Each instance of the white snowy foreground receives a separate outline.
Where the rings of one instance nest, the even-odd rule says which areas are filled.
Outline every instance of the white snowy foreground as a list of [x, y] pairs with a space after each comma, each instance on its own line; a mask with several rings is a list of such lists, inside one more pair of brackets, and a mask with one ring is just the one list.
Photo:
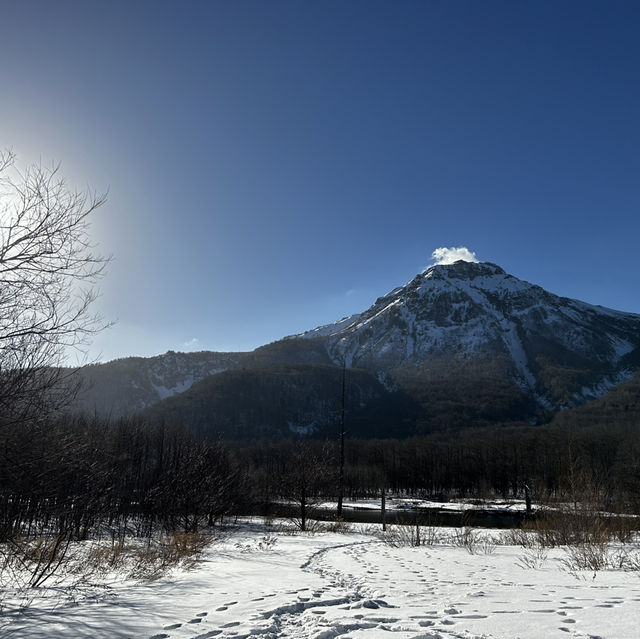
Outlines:
[[395, 548], [366, 533], [276, 534], [251, 526], [208, 548], [203, 561], [190, 571], [178, 571], [155, 582], [144, 584], [116, 583], [110, 596], [63, 605], [52, 611], [38, 609], [37, 602], [25, 611], [0, 617], [0, 637], [27, 639], [123, 638], [154, 639], [277, 637], [339, 639], [443, 639], [480, 637], [541, 639], [574, 637], [620, 639], [636, 639], [640, 634], [640, 573], [611, 571], [570, 574], [561, 566], [562, 550], [551, 551], [540, 569], [522, 567], [523, 548], [498, 545], [491, 554], [470, 554], [466, 548], [447, 545]]

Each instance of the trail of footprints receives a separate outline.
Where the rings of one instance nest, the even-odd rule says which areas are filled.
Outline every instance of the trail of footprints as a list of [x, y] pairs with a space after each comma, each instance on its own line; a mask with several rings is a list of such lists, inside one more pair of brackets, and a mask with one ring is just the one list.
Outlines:
[[[186, 626], [200, 624], [208, 618], [209, 612], [205, 611], [197, 614], [191, 619], [183, 623], [175, 623], [167, 625], [163, 627], [163, 632], [152, 635], [149, 639], [169, 639], [171, 636], [167, 631], [177, 630]], [[234, 621], [222, 624], [216, 629], [196, 635], [193, 639], [207, 639], [221, 635], [225, 629], [232, 628], [240, 625], [240, 621]], [[220, 612], [228, 610], [232, 606], [238, 603], [237, 601], [230, 601], [216, 608], [214, 612]]]
[[[420, 564], [416, 560], [429, 557], [424, 553], [411, 562], [395, 556], [386, 546], [378, 553], [394, 567], [392, 574], [375, 561], [375, 555], [367, 554], [367, 547], [377, 542], [361, 542], [320, 550], [302, 565], [302, 569], [320, 575], [326, 584], [314, 591], [307, 588], [285, 591], [294, 601], [269, 609], [268, 600], [279, 593], [269, 593], [249, 600], [255, 612], [249, 620], [254, 627], [245, 632], [240, 621], [232, 620], [195, 636], [189, 635], [192, 639], [208, 639], [214, 637], [240, 639], [255, 637], [274, 639], [287, 637], [321, 639], [350, 639], [349, 633], [369, 629], [391, 632], [417, 633], [410, 639], [452, 639], [471, 636], [457, 633], [452, 627], [464, 620], [486, 619], [491, 615], [519, 614], [523, 612], [558, 615], [558, 630], [578, 639], [603, 639], [576, 629], [576, 614], [586, 607], [611, 608], [626, 603], [624, 598], [611, 596], [604, 600], [564, 596], [559, 601], [555, 591], [538, 592], [535, 584], [518, 584], [503, 582], [498, 586], [529, 588], [534, 596], [527, 602], [531, 605], [523, 609], [514, 608], [509, 601], [492, 601], [498, 606], [482, 613], [472, 606], [475, 599], [485, 597], [485, 592], [477, 588], [479, 584], [496, 585], [490, 576], [481, 576], [487, 568], [478, 569], [473, 583], [448, 580], [434, 567]], [[418, 614], [412, 614], [403, 619], [393, 614], [393, 606], [379, 590], [387, 584], [401, 590], [405, 602], [414, 599]], [[165, 626], [162, 633], [153, 635], [148, 639], [170, 639], [170, 631], [208, 622], [209, 613], [204, 611], [185, 622]], [[440, 609], [423, 609], [426, 601], [443, 599], [443, 592], [459, 599], [462, 587], [468, 587], [467, 601], [454, 601]], [[340, 570], [326, 560], [327, 554], [336, 550], [343, 553]], [[230, 601], [215, 608], [214, 613], [226, 612], [239, 602]], [[348, 561], [356, 562], [361, 576], [353, 575], [348, 569]], [[335, 619], [337, 610], [344, 611]]]

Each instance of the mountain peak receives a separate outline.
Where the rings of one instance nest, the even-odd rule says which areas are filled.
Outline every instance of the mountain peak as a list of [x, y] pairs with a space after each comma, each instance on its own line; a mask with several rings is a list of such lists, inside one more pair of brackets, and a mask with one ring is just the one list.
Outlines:
[[489, 277], [497, 275], [506, 275], [506, 272], [499, 266], [490, 262], [471, 262], [463, 260], [459, 260], [451, 264], [440, 264], [432, 266], [424, 272], [423, 277], [429, 279], [443, 279], [447, 278], [454, 279], [473, 279], [477, 277]]

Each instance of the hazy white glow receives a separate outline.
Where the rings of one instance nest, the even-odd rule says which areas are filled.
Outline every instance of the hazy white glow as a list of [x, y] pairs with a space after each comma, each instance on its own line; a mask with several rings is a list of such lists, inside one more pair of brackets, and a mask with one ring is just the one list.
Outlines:
[[193, 351], [198, 351], [203, 350], [199, 339], [195, 337], [188, 341], [187, 341], [182, 344], [182, 350], [186, 352]]
[[452, 247], [448, 248], [444, 247], [440, 247], [433, 251], [432, 256], [435, 264], [442, 265], [451, 264], [457, 261], [461, 260], [469, 262], [478, 262], [475, 253], [464, 247]]

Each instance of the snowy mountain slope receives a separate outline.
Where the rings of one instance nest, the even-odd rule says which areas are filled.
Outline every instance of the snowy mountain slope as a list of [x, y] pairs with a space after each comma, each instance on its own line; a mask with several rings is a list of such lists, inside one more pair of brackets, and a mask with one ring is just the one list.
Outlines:
[[[459, 372], [465, 367], [487, 359], [500, 358], [509, 362], [511, 379], [525, 392], [533, 394], [540, 405], [551, 409], [582, 402], [629, 378], [637, 368], [640, 343], [640, 316], [616, 311], [557, 296], [508, 274], [495, 264], [460, 262], [432, 267], [403, 286], [378, 299], [372, 307], [363, 313], [288, 339], [321, 339], [334, 363], [397, 376], [399, 369], [439, 367]], [[406, 378], [406, 370], [400, 376]]]

